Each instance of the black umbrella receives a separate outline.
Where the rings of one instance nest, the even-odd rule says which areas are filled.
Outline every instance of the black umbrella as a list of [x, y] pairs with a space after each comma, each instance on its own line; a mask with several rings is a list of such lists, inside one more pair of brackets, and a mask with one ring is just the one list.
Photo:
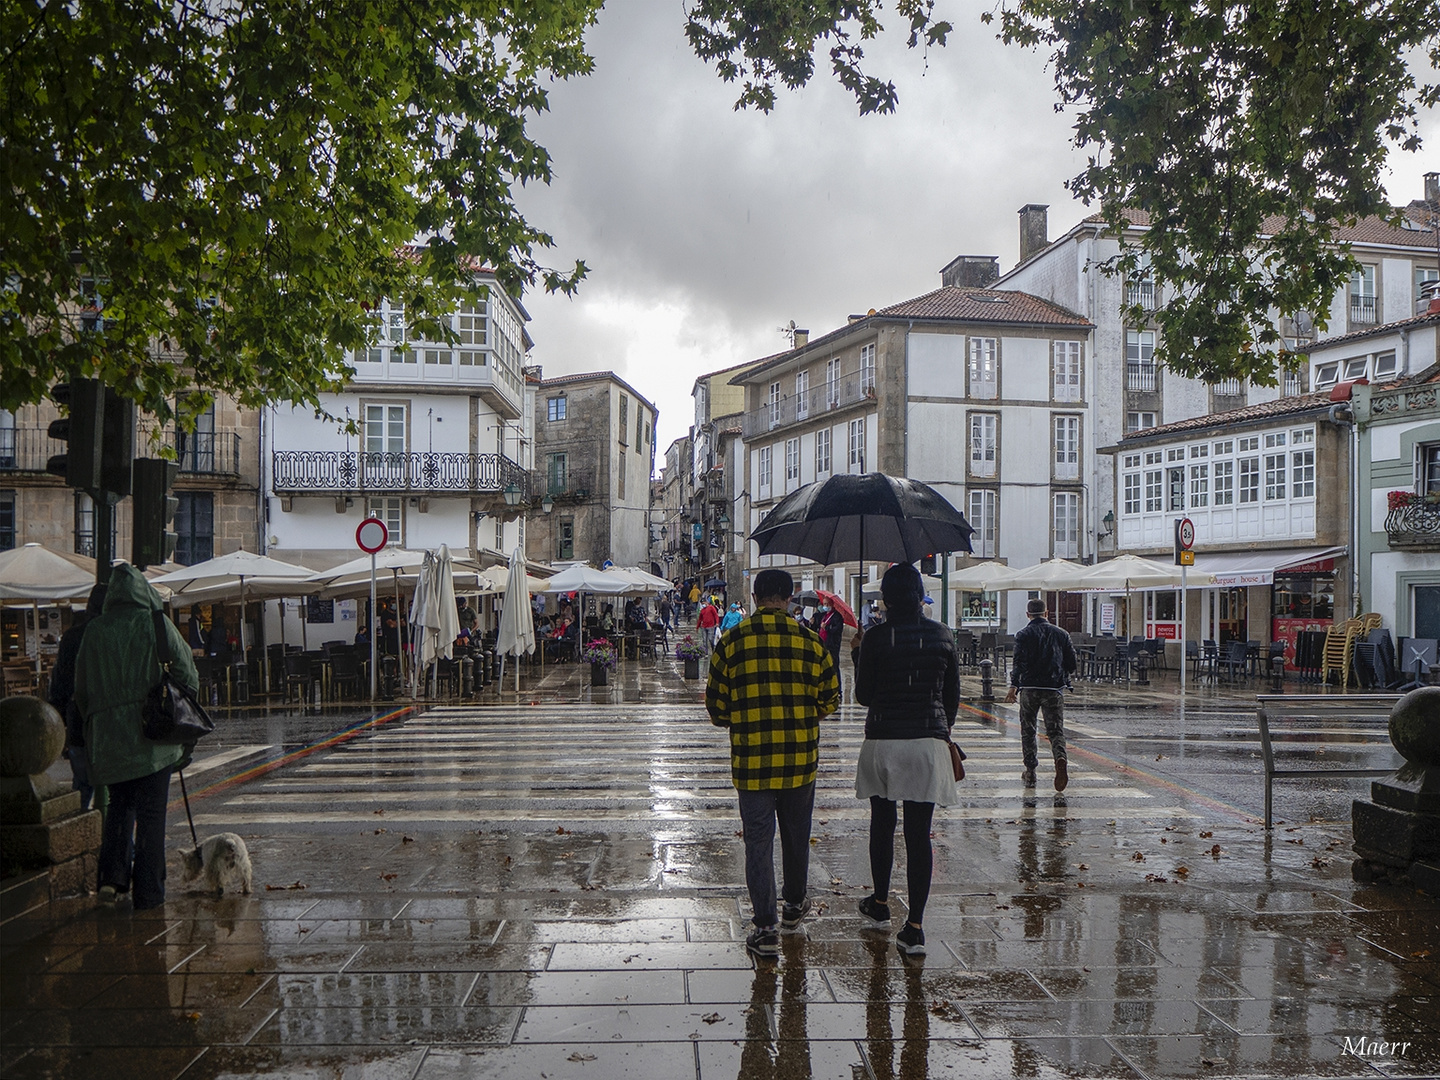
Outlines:
[[794, 602], [801, 604], [803, 606], [817, 606], [821, 599], [817, 593], [812, 589], [801, 592], [792, 598]]
[[725, 579], [713, 578], [704, 583], [704, 588], [727, 588], [728, 584]]
[[766, 516], [749, 538], [758, 543], [760, 555], [788, 554], [801, 556], [823, 565], [852, 561], [914, 562], [924, 556], [944, 552], [969, 552], [973, 529], [954, 506], [925, 483], [878, 473], [838, 475], [803, 487], [789, 495]]

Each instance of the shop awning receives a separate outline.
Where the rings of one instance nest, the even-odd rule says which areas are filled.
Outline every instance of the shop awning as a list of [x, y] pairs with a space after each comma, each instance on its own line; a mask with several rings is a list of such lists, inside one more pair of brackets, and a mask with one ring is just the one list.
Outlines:
[[1333, 557], [1345, 554], [1345, 546], [1287, 549], [1240, 552], [1196, 553], [1195, 570], [1216, 575], [1215, 587], [1228, 588], [1267, 585], [1272, 584], [1277, 572], [1310, 570], [1321, 572], [1333, 571]]

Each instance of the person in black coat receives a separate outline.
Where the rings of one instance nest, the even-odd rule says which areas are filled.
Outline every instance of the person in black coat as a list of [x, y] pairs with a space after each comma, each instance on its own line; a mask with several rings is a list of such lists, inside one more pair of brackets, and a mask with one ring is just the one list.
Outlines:
[[107, 589], [106, 584], [97, 584], [91, 589], [84, 612], [62, 636], [58, 646], [56, 662], [49, 685], [48, 701], [60, 714], [66, 725], [66, 740], [65, 755], [70, 762], [73, 789], [81, 794], [81, 810], [89, 810], [93, 795], [83, 732], [83, 718], [74, 704], [76, 663], [87, 624], [102, 613]]
[[1010, 670], [1010, 689], [1005, 700], [1008, 704], [1019, 700], [1022, 752], [1025, 768], [1021, 778], [1026, 787], [1035, 787], [1037, 761], [1037, 713], [1043, 711], [1047, 734], [1055, 765], [1054, 788], [1059, 793], [1068, 785], [1068, 761], [1063, 726], [1063, 691], [1078, 664], [1069, 633], [1048, 621], [1045, 600], [1033, 599], [1026, 604], [1030, 623], [1016, 634], [1014, 655]]

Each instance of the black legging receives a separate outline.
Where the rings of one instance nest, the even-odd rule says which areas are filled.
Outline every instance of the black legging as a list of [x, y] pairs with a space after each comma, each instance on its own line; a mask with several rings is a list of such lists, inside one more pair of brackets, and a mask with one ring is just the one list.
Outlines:
[[[909, 922], [921, 925], [930, 889], [933, 866], [933, 855], [930, 837], [934, 808], [934, 803], [904, 801], [904, 834], [907, 863], [907, 882], [909, 893]], [[869, 849], [875, 898], [883, 904], [888, 896], [894, 855], [894, 837], [897, 821], [897, 802], [872, 795], [870, 800], [872, 809]]]

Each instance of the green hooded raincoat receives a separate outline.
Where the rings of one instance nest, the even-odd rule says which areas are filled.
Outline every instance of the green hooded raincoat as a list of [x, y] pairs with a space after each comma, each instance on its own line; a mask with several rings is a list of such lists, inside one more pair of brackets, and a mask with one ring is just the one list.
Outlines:
[[[113, 567], [103, 613], [87, 626], [77, 661], [75, 701], [84, 719], [86, 745], [90, 756], [91, 780], [95, 787], [143, 777], [176, 764], [184, 756], [185, 747], [154, 744], [142, 735], [142, 704], [162, 675], [157, 656], [152, 612], [162, 609], [159, 597], [140, 571], [126, 563]], [[171, 676], [193, 691], [199, 683], [190, 648], [169, 618], [163, 621], [172, 657]]]

